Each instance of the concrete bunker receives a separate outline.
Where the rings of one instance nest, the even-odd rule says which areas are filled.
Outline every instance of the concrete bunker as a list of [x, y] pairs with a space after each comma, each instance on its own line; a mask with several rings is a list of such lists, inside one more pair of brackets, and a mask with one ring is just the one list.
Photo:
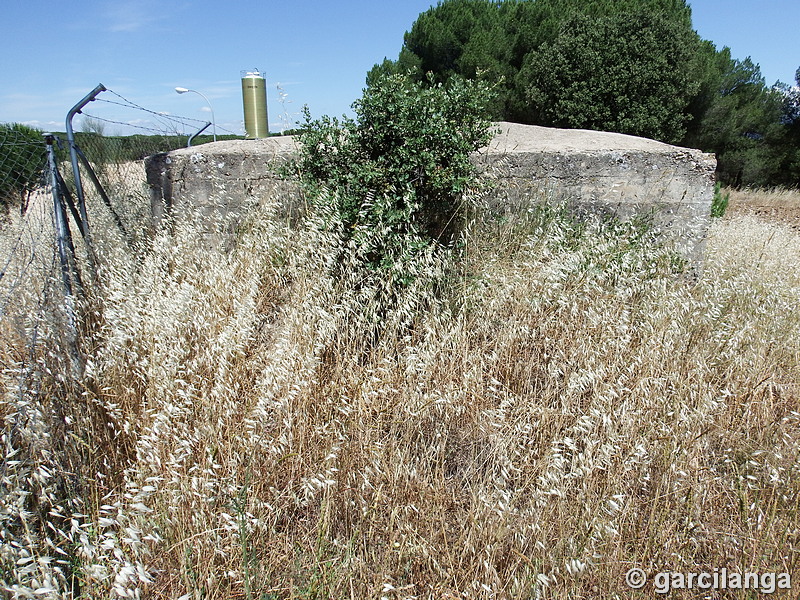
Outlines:
[[[488, 173], [498, 182], [490, 202], [494, 210], [514, 212], [523, 210], [544, 198], [551, 201], [566, 202], [583, 210], [610, 214], [624, 220], [636, 216], [645, 216], [676, 243], [678, 250], [693, 263], [701, 262], [705, 236], [709, 224], [716, 163], [714, 155], [633, 136], [584, 130], [566, 130], [502, 122], [495, 125], [499, 130], [488, 146], [475, 153], [473, 160], [480, 171]], [[289, 136], [241, 141], [223, 141], [152, 156], [146, 162], [147, 178], [151, 193], [152, 216], [158, 223], [166, 210], [231, 213], [243, 213], [254, 199], [281, 198], [280, 213], [287, 214], [302, 203], [300, 189], [277, 174], [277, 168], [287, 163], [297, 152], [296, 141]]]

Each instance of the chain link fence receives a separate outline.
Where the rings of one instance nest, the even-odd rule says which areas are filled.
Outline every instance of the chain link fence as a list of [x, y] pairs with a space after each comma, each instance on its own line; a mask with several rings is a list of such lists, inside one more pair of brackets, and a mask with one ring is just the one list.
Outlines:
[[[95, 508], [86, 505], [86, 478], [96, 461], [108, 459], [93, 454], [103, 436], [114, 435], [93, 425], [107, 420], [95, 415], [100, 408], [88, 399], [102, 396], [101, 390], [93, 390], [88, 356], [99, 342], [105, 303], [102, 291], [103, 269], [126, 264], [134, 270], [151, 245], [150, 195], [144, 164], [146, 156], [186, 146], [189, 136], [199, 131], [204, 122], [161, 114], [138, 106], [106, 88], [113, 100], [93, 102], [91, 114], [82, 113], [73, 136], [61, 133], [47, 134], [21, 124], [0, 123], [0, 398], [0, 447], [3, 457], [0, 467], [0, 597], [83, 598], [79, 577], [72, 572], [74, 565], [91, 558], [76, 555], [77, 548], [87, 548], [84, 536], [97, 529]], [[195, 139], [194, 144], [210, 141], [211, 136]]]
[[0, 205], [4, 218], [13, 206], [24, 212], [31, 195], [44, 184], [46, 161], [46, 153], [43, 139], [40, 133], [36, 130], [21, 124], [0, 124], [0, 181]]
[[9, 326], [7, 322], [14, 314], [17, 331], [23, 326], [19, 318], [24, 298], [32, 294], [37, 297], [42, 296], [44, 287], [48, 284], [48, 275], [52, 269], [54, 242], [55, 238], [52, 217], [52, 196], [47, 174], [47, 157], [45, 141], [39, 132], [19, 124], [0, 124], [0, 226], [2, 230], [0, 237], [0, 318], [3, 322], [4, 334]]
[[[68, 134], [52, 134], [55, 165], [48, 166], [48, 144], [42, 131], [17, 123], [0, 123], [0, 326], [5, 332], [12, 320], [19, 335], [28, 336], [19, 316], [35, 309], [23, 300], [52, 292], [53, 271], [59, 261], [59, 243], [67, 249], [70, 275], [77, 285], [76, 294], [82, 291], [82, 284], [94, 280], [95, 263], [111, 248], [126, 247], [132, 255], [145, 251], [150, 233], [150, 193], [143, 164], [146, 157], [186, 146], [190, 139], [208, 124], [197, 119], [166, 114], [143, 107], [100, 85], [85, 112], [81, 110], [71, 145]], [[233, 132], [219, 128], [222, 139], [240, 137]], [[211, 141], [212, 137], [208, 135], [194, 138], [195, 145]], [[93, 229], [102, 232], [96, 245], [93, 241]], [[63, 212], [62, 223], [57, 218], [59, 211]]]
[[97, 341], [105, 303], [102, 292], [103, 267], [114, 263], [112, 253], [123, 253], [132, 269], [149, 247], [149, 195], [143, 159], [150, 154], [186, 145], [186, 137], [110, 136], [91, 130], [91, 121], [75, 135], [77, 174], [73, 171], [70, 145], [63, 134], [48, 135], [20, 124], [0, 124], [0, 382], [3, 392], [0, 401], [0, 448], [3, 458], [0, 468], [0, 597], [76, 598], [84, 596], [71, 570], [80, 559], [75, 554], [87, 532], [96, 526], [92, 508], [86, 504], [85, 475], [98, 458], [92, 454], [104, 432], [95, 430], [97, 407], [87, 400], [94, 395], [86, 358]]
[[[26, 388], [18, 378], [24, 368], [22, 355], [34, 356], [41, 341], [42, 320], [47, 316], [49, 329], [60, 334], [54, 350], [66, 351], [79, 326], [76, 306], [97, 281], [97, 264], [103, 262], [104, 253], [124, 251], [133, 259], [145, 252], [151, 238], [150, 195], [144, 164], [145, 157], [186, 146], [189, 139], [207, 124], [192, 118], [167, 115], [138, 105], [101, 85], [92, 94], [90, 115], [74, 108], [68, 116], [70, 130], [72, 113], [80, 114], [74, 134], [48, 134], [19, 123], [0, 123], [0, 361], [7, 387]], [[195, 145], [212, 140], [211, 135], [195, 139]], [[96, 98], [101, 90], [109, 99]], [[221, 130], [230, 137], [237, 137], [231, 132]]]
[[59, 276], [53, 208], [52, 180], [49, 175], [46, 144], [40, 132], [17, 124], [0, 124], [0, 297], [0, 381], [3, 387], [0, 416], [3, 422], [0, 445], [3, 456], [0, 481], [0, 583], [4, 597], [21, 597], [15, 592], [35, 581], [39, 590], [47, 574], [25, 562], [47, 544], [46, 527], [53, 522], [38, 517], [39, 511], [56, 499], [55, 490], [65, 482], [61, 477], [42, 478], [42, 472], [57, 472], [63, 465], [51, 458], [58, 439], [55, 410], [59, 407], [48, 381], [48, 372], [69, 373], [69, 368], [61, 359], [59, 348], [63, 348], [64, 300], [58, 286]]

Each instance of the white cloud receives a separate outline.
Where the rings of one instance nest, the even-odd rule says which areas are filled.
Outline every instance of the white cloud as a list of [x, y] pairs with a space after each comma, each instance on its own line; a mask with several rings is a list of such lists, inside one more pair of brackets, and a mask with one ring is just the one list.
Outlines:
[[52, 121], [28, 120], [30, 121], [23, 121], [22, 124], [31, 127], [45, 131], [57, 131], [63, 128], [63, 123]]
[[117, 2], [108, 8], [106, 12], [106, 17], [108, 21], [108, 30], [115, 33], [120, 32], [132, 32], [139, 31], [151, 26], [163, 18], [163, 10], [159, 8], [150, 2], [143, 1], [133, 2], [127, 0], [125, 1]]

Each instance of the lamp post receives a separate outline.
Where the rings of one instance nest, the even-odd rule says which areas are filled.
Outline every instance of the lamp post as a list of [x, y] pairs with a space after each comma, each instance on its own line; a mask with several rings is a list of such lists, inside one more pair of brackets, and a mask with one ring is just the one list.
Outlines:
[[211, 112], [213, 129], [213, 139], [216, 143], [216, 129], [214, 113], [213, 108], [210, 102], [206, 96], [200, 92], [192, 89], [188, 89], [183, 87], [175, 87], [175, 91], [179, 94], [183, 94], [188, 92], [192, 92], [197, 94], [201, 96], [207, 102]]

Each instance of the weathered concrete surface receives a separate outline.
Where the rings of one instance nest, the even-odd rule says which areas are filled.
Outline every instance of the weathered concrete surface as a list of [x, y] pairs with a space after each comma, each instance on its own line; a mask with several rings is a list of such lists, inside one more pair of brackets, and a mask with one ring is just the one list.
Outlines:
[[190, 209], [209, 214], [216, 211], [222, 214], [241, 213], [255, 200], [280, 203], [280, 209], [287, 210], [300, 204], [300, 193], [297, 186], [281, 177], [280, 170], [297, 154], [295, 139], [289, 136], [249, 140], [221, 141], [154, 155], [145, 160], [147, 179], [151, 192], [151, 213], [157, 223], [166, 211]]
[[[497, 181], [497, 188], [491, 199], [493, 210], [516, 212], [536, 202], [565, 202], [579, 209], [616, 215], [624, 219], [635, 215], [651, 217], [656, 225], [677, 241], [680, 250], [691, 260], [699, 261], [710, 216], [716, 161], [713, 155], [632, 136], [584, 130], [565, 130], [498, 122], [499, 134], [472, 158], [480, 170]], [[201, 212], [239, 213], [253, 200], [280, 203], [281, 212], [286, 215], [302, 203], [300, 192], [294, 185], [281, 179], [276, 171], [296, 153], [296, 141], [290, 137], [276, 137], [260, 140], [230, 141], [213, 143], [154, 156], [147, 160], [148, 182], [152, 190], [153, 216], [158, 220], [165, 210], [189, 207]]]
[[476, 163], [487, 173], [498, 180], [497, 193], [492, 203], [495, 209], [511, 212], [523, 210], [535, 202], [563, 202], [582, 211], [614, 215], [624, 220], [635, 216], [652, 219], [654, 224], [676, 242], [679, 251], [693, 261], [701, 260], [706, 232], [709, 224], [716, 163], [714, 155], [638, 137], [613, 133], [582, 130], [566, 130], [499, 122], [500, 133], [494, 137], [488, 148], [481, 150], [475, 158]]

